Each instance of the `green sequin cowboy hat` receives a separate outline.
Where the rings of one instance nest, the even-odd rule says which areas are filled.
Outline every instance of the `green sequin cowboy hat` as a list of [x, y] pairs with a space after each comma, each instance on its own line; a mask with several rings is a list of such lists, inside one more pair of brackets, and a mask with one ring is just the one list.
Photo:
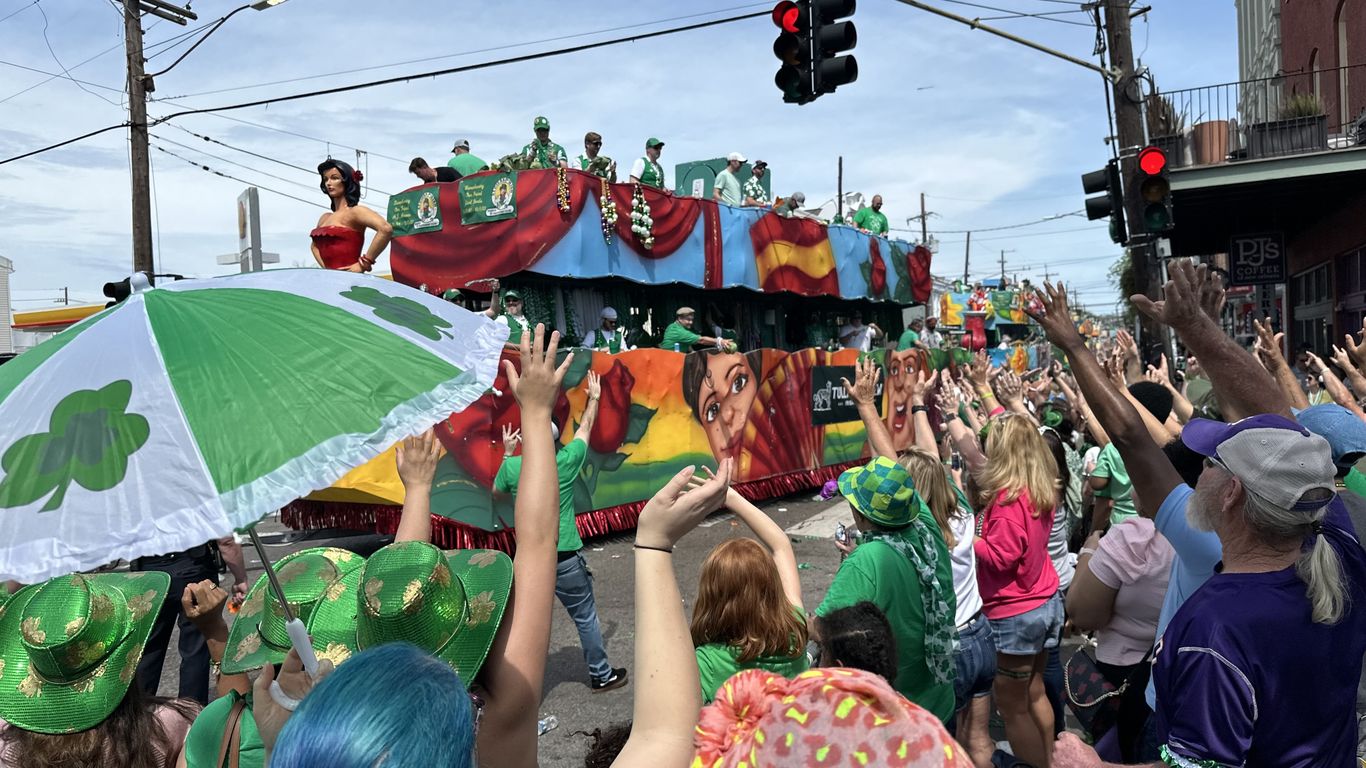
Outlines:
[[385, 547], [372, 554], [365, 565], [356, 630], [356, 644], [362, 650], [391, 642], [410, 642], [448, 663], [460, 676], [467, 687], [473, 683], [487, 655], [504, 614], [512, 584], [512, 561], [506, 554], [493, 550], [459, 550], [447, 552], [424, 542], [399, 542]]
[[25, 588], [0, 605], [0, 717], [15, 727], [44, 734], [65, 734], [89, 729], [104, 721], [123, 700], [134, 677], [147, 640], [171, 583], [168, 573], [148, 572], [67, 575]]
[[856, 511], [878, 525], [894, 528], [910, 524], [919, 515], [924, 502], [916, 490], [909, 472], [900, 464], [885, 457], [876, 457], [865, 466], [852, 468], [841, 474], [837, 484], [841, 493]]
[[[358, 588], [365, 559], [349, 551], [336, 548], [311, 548], [287, 555], [273, 565], [291, 608], [308, 630], [319, 658], [327, 658], [338, 666], [353, 654]], [[291, 646], [283, 609], [270, 587], [267, 576], [263, 574], [249, 592], [231, 627], [221, 667], [224, 673], [232, 674], [283, 662]]]

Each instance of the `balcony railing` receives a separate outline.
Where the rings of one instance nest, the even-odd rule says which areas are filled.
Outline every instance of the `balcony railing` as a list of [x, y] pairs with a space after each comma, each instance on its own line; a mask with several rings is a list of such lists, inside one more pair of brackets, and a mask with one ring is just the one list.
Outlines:
[[1153, 93], [1144, 100], [1143, 109], [1149, 143], [1164, 148], [1175, 167], [1201, 166], [1361, 147], [1366, 147], [1366, 63], [1344, 67], [1286, 74], [1275, 77], [1196, 88]]

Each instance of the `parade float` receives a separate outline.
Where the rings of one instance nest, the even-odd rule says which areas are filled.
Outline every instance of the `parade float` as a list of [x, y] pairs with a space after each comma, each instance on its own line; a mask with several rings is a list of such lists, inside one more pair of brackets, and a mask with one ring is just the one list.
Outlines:
[[970, 288], [959, 281], [938, 297], [939, 329], [953, 340], [952, 350], [931, 352], [931, 364], [938, 368], [966, 363], [973, 351], [986, 350], [993, 365], [1010, 369], [1020, 374], [1045, 365], [1051, 354], [1051, 348], [1042, 342], [1030, 326], [1031, 321], [1025, 310], [1035, 301], [1034, 290], [1026, 281], [1016, 288], [1003, 287], [997, 280], [990, 285], [979, 283]]
[[[457, 182], [425, 184], [392, 197], [387, 217], [395, 230], [389, 258], [395, 280], [431, 293], [472, 302], [483, 282], [495, 277], [524, 296], [527, 320], [558, 328], [571, 346], [597, 325], [602, 307], [615, 307], [637, 348], [616, 353], [577, 348], [554, 417], [567, 443], [587, 402], [582, 382], [590, 369], [602, 377], [600, 411], [588, 442], [588, 462], [573, 486], [578, 528], [584, 536], [632, 529], [644, 502], [683, 465], [715, 466], [719, 457], [735, 458], [734, 486], [752, 499], [772, 498], [819, 486], [868, 457], [864, 429], [839, 380], [851, 374], [858, 352], [829, 348], [835, 326], [858, 313], [892, 333], [901, 330], [902, 308], [931, 299], [930, 254], [927, 248], [768, 209], [735, 207], [633, 184], [613, 184], [587, 172], [547, 169], [474, 174]], [[501, 428], [521, 422], [517, 404], [501, 373], [488, 393], [436, 427], [445, 448], [432, 493], [433, 541], [444, 547], [512, 547], [513, 504], [492, 491], [492, 480], [504, 457]], [[283, 509], [283, 521], [296, 528], [396, 529], [403, 496], [391, 451], [323, 490]], [[739, 351], [676, 351], [653, 346], [678, 306], [699, 307], [699, 315], [739, 341]], [[923, 351], [890, 352], [881, 408], [899, 446], [911, 445], [909, 372], [926, 363]]]

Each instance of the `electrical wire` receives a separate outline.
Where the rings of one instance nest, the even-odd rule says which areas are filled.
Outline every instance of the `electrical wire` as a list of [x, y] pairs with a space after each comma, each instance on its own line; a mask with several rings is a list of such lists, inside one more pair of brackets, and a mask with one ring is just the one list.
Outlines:
[[1077, 210], [1032, 221], [1014, 224], [991, 227], [984, 227], [960, 230], [928, 230], [932, 234], [960, 234], [996, 231], [1029, 227], [1057, 220], [1064, 217], [1084, 214], [1084, 209]]
[[[324, 144], [330, 147], [335, 146], [354, 151], [361, 151], [373, 156], [399, 163], [405, 163], [409, 161], [378, 152], [349, 146], [343, 143], [324, 138], [301, 133], [291, 130], [223, 114], [213, 113], [208, 113], [208, 116], [290, 136]], [[162, 101], [170, 103], [168, 99]]]
[[1014, 14], [1008, 18], [1036, 18], [1047, 21], [1078, 26], [1084, 26], [1088, 27], [1091, 25], [1074, 21], [1055, 18], [1048, 15], [1024, 13], [1018, 12], [1008, 9], [971, 2], [967, 0], [945, 0], [945, 2], [1008, 14]]
[[[1098, 231], [1108, 229], [1104, 226], [1089, 226], [1044, 232], [1040, 232], [978, 238], [973, 238], [973, 242], [987, 242], [1011, 239], [1041, 237], [1063, 234], [1090, 231]], [[948, 244], [965, 243], [967, 239], [954, 239], [944, 240], [940, 239], [939, 244]], [[913, 231], [911, 230], [899, 230], [903, 231]]]
[[28, 152], [0, 160], [0, 165], [2, 165], [66, 146], [103, 133], [130, 127], [130, 123], [124, 122], [119, 124], [105, 127]]
[[[313, 190], [317, 189], [317, 184], [306, 184], [281, 176], [276, 175], [223, 157], [183, 143], [172, 140], [156, 134], [148, 134], [159, 141], [188, 150], [196, 152], [224, 163], [232, 165], [275, 179], [307, 189]], [[366, 190], [388, 197], [390, 194], [366, 184]], [[291, 166], [312, 174], [316, 173], [314, 171]], [[282, 161], [274, 161], [286, 165]], [[258, 157], [265, 157], [250, 153]]]
[[35, 1], [35, 5], [42, 16], [43, 24], [41, 32], [43, 40], [52, 59], [62, 71], [64, 76], [81, 90], [114, 106], [123, 107], [122, 103], [113, 101], [104, 96], [86, 88], [72, 76], [66, 66], [61, 62], [51, 44], [47, 32], [49, 25], [49, 21], [45, 11], [39, 3]]
[[230, 149], [262, 159], [289, 168], [311, 174], [315, 173], [314, 170], [301, 166], [234, 146], [222, 141], [172, 123], [167, 123], [169, 126], [202, 140], [220, 145]]
[[494, 52], [626, 30], [758, 7], [768, 7], [769, 3], [750, 3], [750, 4], [648, 21], [639, 23], [508, 44], [450, 54], [413, 59], [403, 61], [258, 83], [184, 94], [153, 100], [166, 101], [247, 90], [337, 76], [450, 59], [482, 53]]
[[[986, 21], [1009, 20], [1020, 18], [1040, 18], [1046, 20], [1057, 20], [1048, 17], [1077, 13], [1087, 13], [1081, 9], [1074, 10], [1046, 12], [1038, 13], [1014, 13], [1007, 15], [978, 17], [976, 21]], [[1079, 25], [1083, 25], [1079, 22], [1073, 22]]]
[[33, 1], [8, 14], [4, 17], [0, 17], [0, 23], [12, 17], [33, 6], [38, 4], [39, 0], [33, 0]]
[[212, 174], [227, 179], [257, 187], [259, 189], [315, 207], [325, 209], [329, 208], [314, 201], [308, 200], [233, 176], [214, 169], [204, 164], [196, 162], [177, 154], [158, 145], [152, 145], [156, 149]]

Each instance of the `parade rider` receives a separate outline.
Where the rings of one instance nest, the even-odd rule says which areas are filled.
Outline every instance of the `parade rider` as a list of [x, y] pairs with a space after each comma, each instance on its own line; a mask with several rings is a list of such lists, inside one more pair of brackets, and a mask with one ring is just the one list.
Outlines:
[[665, 179], [663, 170], [658, 161], [665, 143], [657, 138], [652, 137], [647, 140], [645, 147], [645, 156], [637, 159], [633, 164], [630, 175], [631, 183], [649, 186], [661, 189], [665, 189]]
[[709, 336], [702, 336], [692, 331], [695, 318], [695, 309], [685, 306], [678, 309], [676, 313], [676, 320], [666, 327], [661, 344], [661, 348], [684, 352], [690, 352], [695, 345], [710, 346], [728, 352], [735, 352], [738, 348], [734, 342]]
[[600, 327], [587, 332], [583, 340], [583, 346], [596, 351], [603, 351], [614, 354], [636, 348], [627, 344], [625, 330], [619, 326], [617, 311], [610, 306], [604, 308], [600, 314], [601, 320]]

